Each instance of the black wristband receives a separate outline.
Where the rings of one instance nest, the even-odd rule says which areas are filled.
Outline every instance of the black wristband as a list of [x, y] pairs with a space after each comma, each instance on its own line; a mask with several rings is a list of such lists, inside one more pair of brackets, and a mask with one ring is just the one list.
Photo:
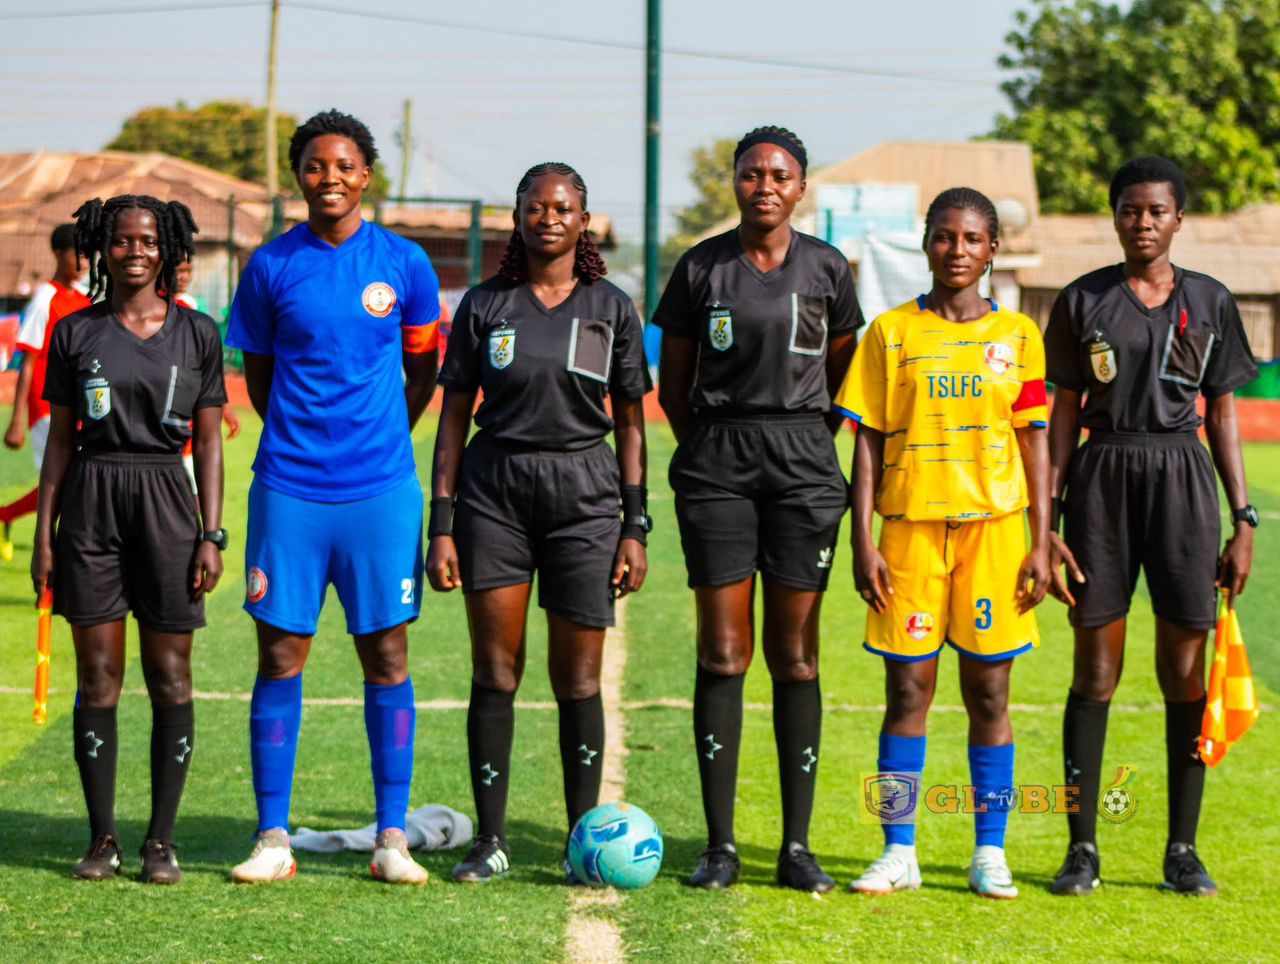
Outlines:
[[1060, 533], [1061, 521], [1064, 505], [1063, 499], [1059, 497], [1053, 497], [1051, 500], [1050, 525], [1050, 532], [1056, 534]]
[[428, 526], [428, 540], [433, 539], [438, 536], [452, 536], [453, 532], [454, 498], [431, 498]]
[[647, 488], [643, 486], [624, 486], [621, 491], [622, 525], [619, 539], [633, 539], [647, 546], [647, 533], [652, 530], [652, 520], [647, 511]]

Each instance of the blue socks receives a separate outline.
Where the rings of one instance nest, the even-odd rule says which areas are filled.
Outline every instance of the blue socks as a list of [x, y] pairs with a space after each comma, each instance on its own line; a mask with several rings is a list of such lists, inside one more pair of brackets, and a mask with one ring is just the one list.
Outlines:
[[412, 680], [408, 678], [400, 684], [390, 687], [365, 682], [365, 719], [371, 758], [378, 832], [391, 828], [404, 829], [410, 794], [413, 767], [416, 713]]
[[[881, 732], [879, 739], [879, 752], [877, 767], [880, 772], [921, 773], [924, 768], [926, 755], [927, 737], [902, 737]], [[915, 845], [915, 821], [909, 823], [884, 823], [883, 830], [886, 844]], [[917, 809], [923, 801], [922, 797], [918, 800]], [[922, 783], [918, 789], [923, 793], [924, 788]]]
[[1015, 748], [1013, 743], [1001, 746], [969, 745], [970, 780], [975, 788], [975, 803], [986, 803], [987, 812], [975, 813], [976, 846], [993, 846], [1003, 848], [1009, 811], [1017, 800], [1013, 784]]
[[250, 708], [251, 755], [254, 791], [257, 803], [259, 832], [279, 828], [288, 831], [290, 802], [302, 707], [302, 674], [291, 678], [275, 680], [258, 677], [255, 683]]

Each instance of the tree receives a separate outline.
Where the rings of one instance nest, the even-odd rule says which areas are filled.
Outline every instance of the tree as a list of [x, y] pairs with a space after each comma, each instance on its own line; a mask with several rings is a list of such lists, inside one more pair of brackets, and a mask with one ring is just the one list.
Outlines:
[[660, 273], [664, 276], [668, 275], [678, 259], [694, 242], [704, 232], [737, 213], [737, 207], [733, 187], [733, 154], [737, 141], [730, 138], [722, 138], [692, 150], [690, 157], [691, 166], [689, 178], [698, 193], [698, 200], [675, 215], [679, 231], [663, 243], [660, 259]]
[[[119, 132], [105, 149], [138, 152], [159, 151], [200, 164], [243, 180], [265, 184], [265, 109], [241, 101], [214, 101], [192, 108], [180, 100], [175, 107], [147, 107], [128, 117]], [[277, 113], [279, 182], [286, 191], [296, 183], [288, 158], [289, 141], [298, 121], [293, 114]], [[375, 199], [389, 194], [389, 183], [381, 164], [376, 163], [369, 193]]]
[[1108, 184], [1112, 172], [1128, 158], [1145, 154], [1167, 155], [1186, 172], [1194, 209], [1218, 213], [1276, 197], [1280, 187], [1280, 0], [1135, 0], [1128, 10], [1096, 0], [1033, 0], [1033, 7], [1016, 15], [1016, 29], [1005, 37], [1013, 52], [1000, 58], [1000, 66], [1015, 75], [1001, 85], [1013, 110], [997, 117], [992, 137], [1028, 142], [1033, 150], [1042, 209], [1049, 212], [1107, 212]]

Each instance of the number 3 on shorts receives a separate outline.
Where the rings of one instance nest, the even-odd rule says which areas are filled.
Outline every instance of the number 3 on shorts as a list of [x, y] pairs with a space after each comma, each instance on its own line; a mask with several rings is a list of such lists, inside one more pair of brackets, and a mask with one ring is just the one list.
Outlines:
[[975, 621], [975, 628], [981, 631], [987, 630], [991, 628], [993, 620], [991, 611], [992, 603], [989, 598], [981, 598], [976, 601], [976, 607], [978, 615]]
[[404, 578], [401, 583], [401, 588], [402, 592], [401, 601], [404, 604], [409, 605], [413, 604], [414, 580], [410, 578]]

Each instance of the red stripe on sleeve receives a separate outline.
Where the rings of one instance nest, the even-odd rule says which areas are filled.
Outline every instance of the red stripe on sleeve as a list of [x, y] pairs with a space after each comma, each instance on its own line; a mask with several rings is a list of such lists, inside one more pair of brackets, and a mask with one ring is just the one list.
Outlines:
[[1014, 412], [1041, 406], [1047, 405], [1046, 387], [1044, 379], [1037, 379], [1023, 382], [1020, 394], [1012, 407]]

